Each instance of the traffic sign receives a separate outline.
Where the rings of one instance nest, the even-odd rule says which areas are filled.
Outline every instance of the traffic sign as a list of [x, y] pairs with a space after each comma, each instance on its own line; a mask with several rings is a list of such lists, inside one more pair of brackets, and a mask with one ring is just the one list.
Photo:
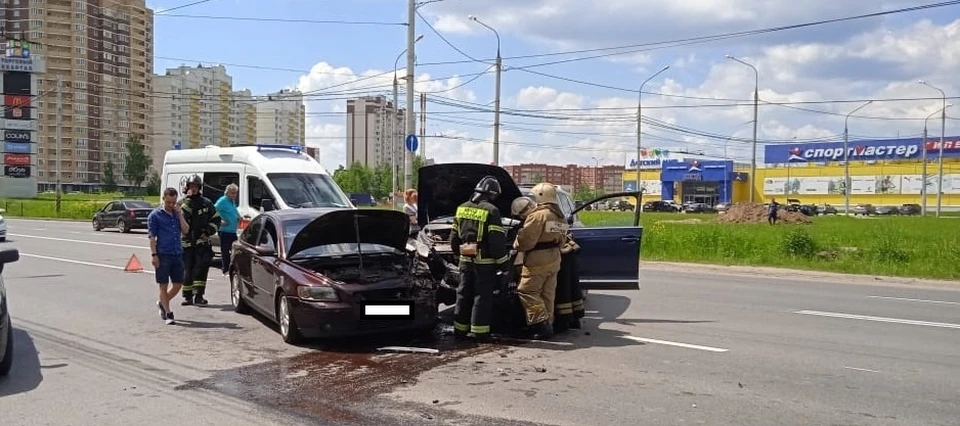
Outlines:
[[405, 145], [406, 149], [411, 152], [416, 152], [418, 148], [418, 139], [416, 135], [410, 135], [406, 136]]

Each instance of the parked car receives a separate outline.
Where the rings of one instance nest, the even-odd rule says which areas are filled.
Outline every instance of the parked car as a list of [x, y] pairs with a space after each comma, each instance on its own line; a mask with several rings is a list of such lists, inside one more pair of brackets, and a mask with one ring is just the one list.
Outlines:
[[279, 324], [281, 336], [285, 342], [294, 344], [306, 339], [433, 328], [437, 317], [433, 282], [418, 281], [411, 272], [410, 254], [407, 250], [409, 220], [404, 213], [393, 210], [373, 210], [311, 208], [274, 210], [257, 215], [244, 230], [233, 247], [233, 258], [229, 277], [231, 285], [231, 300], [236, 312], [256, 311]]
[[675, 213], [680, 211], [680, 207], [673, 201], [658, 200], [656, 201], [650, 201], [643, 204], [642, 210], [646, 212], [666, 212]]
[[820, 214], [824, 215], [831, 214], [836, 215], [838, 214], [838, 210], [836, 208], [829, 204], [824, 204], [822, 208], [819, 209], [820, 213]]
[[918, 215], [922, 214], [922, 207], [918, 204], [903, 204], [898, 208], [899, 214], [904, 215]]
[[896, 206], [880, 206], [875, 209], [875, 215], [899, 215], [901, 210]]
[[731, 205], [730, 203], [719, 203], [714, 206], [714, 207], [718, 213], [724, 213], [729, 210], [729, 209]]
[[156, 208], [148, 202], [141, 200], [116, 200], [109, 202], [94, 214], [92, 221], [93, 229], [99, 231], [105, 228], [116, 228], [122, 233], [126, 233], [134, 229], [147, 229], [147, 219], [149, 214]]
[[2, 273], [5, 265], [19, 260], [19, 251], [15, 248], [5, 248], [0, 251], [0, 377], [7, 376], [11, 369], [13, 361], [13, 350], [14, 346], [12, 324], [10, 317], [9, 308], [6, 289], [2, 277]]
[[349, 196], [351, 203], [356, 206], [365, 206], [376, 207], [377, 205], [375, 197], [371, 194], [351, 193]]
[[865, 216], [870, 215], [877, 215], [877, 209], [871, 204], [859, 204], [853, 208], [853, 215], [863, 215]]
[[683, 205], [683, 211], [687, 213], [717, 213], [716, 209], [708, 204], [704, 203], [687, 203]]
[[[472, 163], [426, 165], [418, 170], [418, 219], [421, 229], [414, 243], [415, 251], [414, 270], [428, 270], [437, 290], [437, 301], [448, 305], [454, 303], [456, 290], [460, 281], [460, 274], [449, 243], [451, 229], [456, 208], [471, 196], [475, 185], [485, 176], [493, 176], [499, 181], [502, 193], [494, 202], [502, 214], [502, 223], [507, 233], [507, 244], [510, 249], [522, 222], [510, 217], [511, 202], [520, 196], [530, 196], [528, 188], [525, 194], [505, 169], [492, 165]], [[577, 219], [580, 211], [612, 198], [639, 197], [640, 192], [612, 193], [590, 201], [576, 209], [565, 192], [560, 191], [558, 195], [561, 210], [571, 225], [571, 233], [580, 246], [580, 281], [585, 289], [639, 289], [639, 257], [642, 229], [639, 225], [639, 215], [635, 214], [633, 225], [607, 228], [586, 226]]]
[[4, 242], [6, 241], [7, 231], [7, 224], [2, 214], [5, 213], [5, 209], [0, 209], [0, 242]]

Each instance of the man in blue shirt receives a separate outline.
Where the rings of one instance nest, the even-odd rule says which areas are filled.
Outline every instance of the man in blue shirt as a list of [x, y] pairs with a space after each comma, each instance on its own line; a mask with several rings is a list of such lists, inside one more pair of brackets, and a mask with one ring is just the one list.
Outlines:
[[178, 200], [178, 191], [174, 188], [166, 188], [162, 196], [163, 204], [148, 215], [148, 233], [152, 258], [151, 262], [155, 270], [156, 281], [159, 285], [159, 299], [157, 304], [161, 318], [169, 325], [175, 324], [174, 315], [170, 307], [170, 302], [178, 293], [183, 285], [184, 277], [183, 248], [181, 244], [181, 235], [188, 233], [189, 227], [181, 212]]
[[231, 257], [231, 247], [238, 237], [237, 233], [239, 217], [239, 213], [236, 204], [239, 189], [237, 185], [231, 183], [226, 188], [224, 194], [216, 201], [215, 206], [221, 218], [221, 224], [218, 232], [220, 244], [220, 252], [222, 263], [222, 271], [226, 276], [229, 272]]

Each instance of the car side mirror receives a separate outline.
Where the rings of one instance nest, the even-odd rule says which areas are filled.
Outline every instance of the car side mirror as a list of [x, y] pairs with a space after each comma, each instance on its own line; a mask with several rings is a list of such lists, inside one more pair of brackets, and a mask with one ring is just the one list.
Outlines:
[[569, 225], [573, 225], [574, 223], [574, 217], [575, 216], [571, 215], [567, 217], [567, 222]]
[[276, 210], [276, 205], [273, 199], [262, 199], [261, 202], [261, 206], [264, 212]]
[[0, 274], [2, 274], [3, 269], [6, 264], [18, 261], [20, 257], [18, 249], [14, 248], [7, 248], [0, 250]]
[[276, 251], [273, 246], [259, 245], [261, 246], [256, 246], [255, 250], [260, 256], [267, 257], [271, 257], [276, 256]]

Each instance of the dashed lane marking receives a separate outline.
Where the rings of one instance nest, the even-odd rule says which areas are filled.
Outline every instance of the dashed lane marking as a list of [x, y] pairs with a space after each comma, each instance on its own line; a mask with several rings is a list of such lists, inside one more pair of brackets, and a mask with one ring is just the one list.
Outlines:
[[924, 326], [956, 329], [960, 329], [960, 324], [923, 321], [904, 319], [871, 316], [850, 314], [827, 312], [804, 310], [793, 312], [798, 314], [837, 318], [869, 321]]
[[692, 344], [677, 342], [630, 336], [621, 336], [624, 338], [640, 342], [647, 343], [665, 345], [712, 352], [721, 353], [729, 351], [729, 349]]

